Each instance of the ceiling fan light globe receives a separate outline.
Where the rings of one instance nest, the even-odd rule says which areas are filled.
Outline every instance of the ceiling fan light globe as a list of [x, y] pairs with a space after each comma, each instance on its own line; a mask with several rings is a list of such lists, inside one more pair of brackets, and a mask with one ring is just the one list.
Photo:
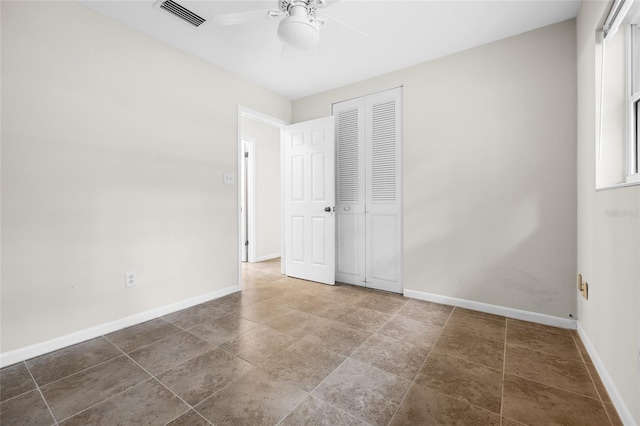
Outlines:
[[292, 15], [282, 19], [279, 25], [277, 33], [279, 38], [286, 46], [296, 50], [310, 50], [318, 44], [319, 40], [319, 27], [317, 23], [311, 22], [307, 17]]

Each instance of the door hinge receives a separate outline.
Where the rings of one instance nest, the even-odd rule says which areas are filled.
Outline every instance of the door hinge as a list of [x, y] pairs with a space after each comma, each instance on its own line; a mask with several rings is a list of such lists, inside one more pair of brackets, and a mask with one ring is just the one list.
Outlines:
[[248, 246], [249, 245], [249, 241], [247, 239], [245, 242], [245, 246]]
[[245, 158], [248, 158], [249, 157], [249, 153], [247, 152], [245, 152], [244, 155]]

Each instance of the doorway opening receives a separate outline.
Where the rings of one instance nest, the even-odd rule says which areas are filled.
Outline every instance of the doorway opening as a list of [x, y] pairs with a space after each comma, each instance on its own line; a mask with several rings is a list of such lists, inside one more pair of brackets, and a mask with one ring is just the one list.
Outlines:
[[[238, 237], [238, 285], [239, 291], [250, 286], [243, 284], [243, 275], [246, 281], [251, 280], [262, 263], [270, 263], [269, 270], [280, 264], [279, 260], [283, 247], [281, 231], [282, 227], [282, 216], [281, 212], [282, 200], [282, 172], [281, 168], [282, 146], [281, 129], [289, 123], [285, 122], [245, 107], [239, 106], [238, 111]], [[280, 273], [284, 273], [283, 267], [279, 267]]]

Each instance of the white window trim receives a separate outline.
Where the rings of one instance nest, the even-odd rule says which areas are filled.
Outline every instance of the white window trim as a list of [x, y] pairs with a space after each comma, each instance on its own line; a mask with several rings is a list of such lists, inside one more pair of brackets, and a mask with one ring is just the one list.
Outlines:
[[[626, 106], [626, 138], [625, 142], [627, 154], [626, 163], [626, 184], [640, 183], [640, 150], [638, 144], [638, 132], [640, 128], [640, 111], [636, 110], [640, 105], [636, 108], [636, 104], [640, 99], [640, 2], [632, 0], [616, 0], [611, 10], [610, 15], [619, 6], [618, 16], [610, 24], [609, 28], [612, 35], [621, 24], [628, 27], [627, 36], [626, 69], [627, 73]], [[604, 29], [607, 30], [607, 24], [610, 20], [608, 16]]]
[[640, 166], [640, 153], [638, 147], [638, 128], [640, 125], [638, 118], [640, 111], [636, 111], [636, 102], [640, 101], [640, 45], [638, 45], [640, 34], [640, 29], [638, 25], [640, 21], [636, 12], [635, 18], [628, 23], [629, 29], [627, 32], [626, 74], [627, 86], [627, 105], [626, 122], [627, 126], [626, 139], [627, 152], [626, 171], [626, 183], [640, 183], [640, 175], [638, 167]]
[[640, 183], [640, 110], [640, 83], [640, 0], [614, 0], [602, 27], [602, 63], [600, 109], [600, 127], [597, 144], [597, 158], [602, 159], [602, 140], [603, 118], [605, 53], [607, 41], [611, 39], [620, 27], [626, 27], [626, 39], [625, 66], [626, 70], [625, 119], [625, 138], [626, 156], [624, 166], [625, 181], [610, 187], [634, 185]]

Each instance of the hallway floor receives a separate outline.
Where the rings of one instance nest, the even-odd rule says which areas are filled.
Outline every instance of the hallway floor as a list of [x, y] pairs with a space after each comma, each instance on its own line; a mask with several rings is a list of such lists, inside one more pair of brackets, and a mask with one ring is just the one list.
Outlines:
[[244, 265], [243, 291], [42, 356], [0, 370], [0, 425], [282, 425], [440, 425], [461, 424], [490, 425], [617, 425], [622, 424], [576, 332], [501, 317], [473, 311], [409, 299], [401, 296], [347, 285], [328, 286], [280, 276], [280, 260]]

